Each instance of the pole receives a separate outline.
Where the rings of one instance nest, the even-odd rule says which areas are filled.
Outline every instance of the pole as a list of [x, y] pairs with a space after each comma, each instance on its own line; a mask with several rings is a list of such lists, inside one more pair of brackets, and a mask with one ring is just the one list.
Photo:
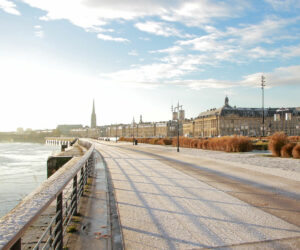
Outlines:
[[177, 120], [177, 152], [179, 152], [179, 120]]
[[116, 144], [117, 142], [117, 124], [116, 126]]
[[134, 123], [132, 127], [133, 127], [133, 145], [135, 145], [134, 138]]
[[261, 82], [262, 94], [262, 122], [263, 126], [262, 131], [262, 135], [264, 138], [265, 134], [265, 126], [264, 122], [265, 124], [264, 109], [264, 90], [265, 82], [265, 78], [262, 74], [261, 78]]

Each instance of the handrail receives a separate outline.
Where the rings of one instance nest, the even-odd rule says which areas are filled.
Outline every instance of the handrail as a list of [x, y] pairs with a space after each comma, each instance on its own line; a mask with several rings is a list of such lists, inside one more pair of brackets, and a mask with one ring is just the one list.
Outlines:
[[[77, 173], [81, 171], [82, 175], [83, 168], [89, 161], [90, 157], [92, 157], [95, 146], [85, 140], [84, 145], [89, 146], [89, 150], [77, 161], [78, 158], [73, 158], [53, 174], [50, 178], [45, 181], [35, 190], [27, 196], [11, 211], [0, 219], [0, 249], [9, 249], [17, 242], [18, 242], [28, 227], [32, 225], [39, 216], [56, 198], [59, 199], [64, 189], [72, 179], [76, 178], [76, 184], [77, 182]], [[85, 172], [85, 179], [87, 176]]]

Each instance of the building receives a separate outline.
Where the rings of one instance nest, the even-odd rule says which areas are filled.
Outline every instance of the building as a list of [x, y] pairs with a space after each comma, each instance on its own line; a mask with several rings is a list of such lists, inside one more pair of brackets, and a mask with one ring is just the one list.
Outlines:
[[185, 136], [198, 137], [206, 137], [225, 136], [236, 135], [255, 136], [270, 135], [279, 131], [283, 131], [289, 135], [300, 135], [300, 108], [264, 108], [264, 127], [262, 121], [263, 112], [261, 108], [247, 108], [233, 107], [229, 105], [229, 98], [226, 96], [224, 105], [218, 109], [214, 108], [201, 113], [193, 120], [183, 122], [183, 133]]
[[76, 129], [74, 130], [78, 129], [82, 129], [84, 127], [80, 124], [70, 125], [63, 124], [65, 125], [58, 125], [56, 129], [59, 131], [62, 136], [71, 136], [71, 130]]
[[94, 99], [93, 101], [93, 105], [91, 117], [91, 128], [94, 129], [97, 127], [96, 116], [94, 103]]

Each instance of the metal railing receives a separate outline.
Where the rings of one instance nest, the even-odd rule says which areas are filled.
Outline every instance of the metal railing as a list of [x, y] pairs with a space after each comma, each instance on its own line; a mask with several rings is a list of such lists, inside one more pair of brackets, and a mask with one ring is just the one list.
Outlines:
[[21, 249], [21, 239], [25, 232], [52, 203], [56, 198], [55, 214], [33, 248], [34, 249], [63, 249], [63, 238], [73, 215], [77, 213], [79, 199], [83, 194], [86, 183], [94, 168], [94, 145], [86, 141], [80, 141], [80, 144], [89, 149], [78, 161], [78, 158], [73, 158], [57, 171], [39, 187], [25, 198], [10, 212], [0, 219], [0, 249]]

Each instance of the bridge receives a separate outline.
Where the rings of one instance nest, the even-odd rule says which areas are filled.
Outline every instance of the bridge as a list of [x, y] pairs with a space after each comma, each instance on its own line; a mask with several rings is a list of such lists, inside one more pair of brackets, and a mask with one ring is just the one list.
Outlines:
[[[100, 141], [89, 139], [80, 139], [77, 143], [86, 148], [84, 155], [74, 157], [56, 172], [40, 187], [23, 200], [18, 206], [0, 220], [0, 249], [43, 249], [60, 249], [64, 247], [71, 249], [203, 249], [211, 248], [228, 249], [300, 249], [300, 171], [287, 171], [283, 168], [267, 168], [239, 161], [243, 154], [235, 154], [231, 160], [225, 155], [200, 151], [196, 149], [182, 149], [180, 153], [176, 153], [176, 148], [164, 146]], [[300, 169], [300, 161], [289, 159], [265, 159], [261, 156], [260, 161], [274, 162], [278, 164], [283, 160]], [[29, 236], [36, 233], [33, 228], [36, 223], [42, 235], [33, 244]], [[60, 138], [51, 138], [57, 143]], [[249, 163], [254, 157], [249, 155]], [[52, 214], [51, 218], [45, 215]]]

